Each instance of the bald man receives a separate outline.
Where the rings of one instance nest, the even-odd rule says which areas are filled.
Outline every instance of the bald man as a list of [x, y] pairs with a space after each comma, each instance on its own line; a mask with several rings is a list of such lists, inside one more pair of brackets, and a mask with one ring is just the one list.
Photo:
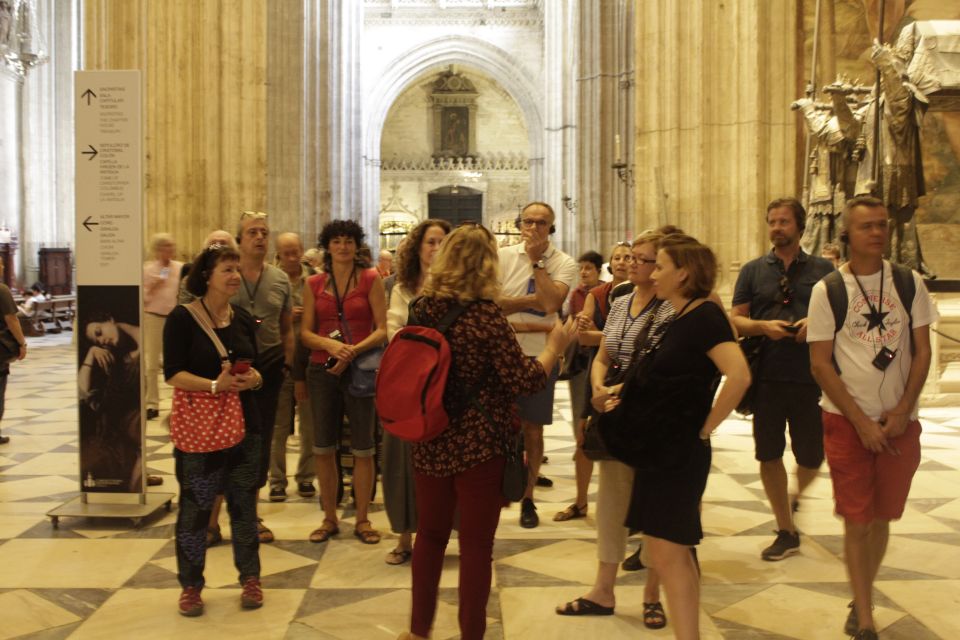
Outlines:
[[298, 461], [295, 477], [298, 494], [304, 498], [311, 498], [317, 494], [313, 482], [316, 475], [313, 459], [313, 422], [310, 404], [307, 400], [305, 376], [308, 353], [300, 342], [300, 322], [302, 315], [302, 291], [307, 278], [313, 274], [312, 269], [303, 263], [304, 248], [300, 237], [294, 233], [282, 233], [276, 237], [276, 264], [289, 278], [291, 293], [293, 331], [296, 342], [294, 362], [290, 374], [285, 376], [280, 390], [272, 440], [269, 476], [270, 489], [269, 498], [271, 502], [281, 502], [287, 499], [286, 446], [288, 438], [293, 431], [295, 409], [299, 418], [300, 430], [300, 441]]

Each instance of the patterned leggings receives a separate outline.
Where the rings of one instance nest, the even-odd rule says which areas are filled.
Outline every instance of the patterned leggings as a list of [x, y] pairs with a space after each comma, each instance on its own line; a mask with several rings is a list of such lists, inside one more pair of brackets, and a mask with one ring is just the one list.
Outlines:
[[183, 587], [204, 585], [203, 573], [205, 564], [207, 526], [216, 495], [221, 492], [226, 497], [231, 526], [234, 561], [241, 581], [248, 576], [260, 577], [256, 512], [256, 496], [261, 435], [248, 433], [241, 443], [227, 450], [205, 453], [187, 453], [174, 449], [177, 479], [181, 489], [176, 527], [176, 549], [178, 564], [178, 580]]

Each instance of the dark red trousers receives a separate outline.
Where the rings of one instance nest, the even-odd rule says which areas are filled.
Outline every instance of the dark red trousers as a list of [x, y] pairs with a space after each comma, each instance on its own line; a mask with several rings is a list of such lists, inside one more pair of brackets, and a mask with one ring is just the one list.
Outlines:
[[413, 595], [411, 632], [419, 636], [428, 637], [434, 620], [444, 555], [453, 525], [455, 511], [459, 508], [459, 532], [460, 560], [459, 583], [459, 623], [462, 640], [480, 640], [484, 636], [486, 624], [486, 608], [492, 579], [492, 553], [495, 534], [504, 500], [501, 488], [505, 458], [497, 457], [453, 476], [433, 477], [415, 472], [415, 480], [418, 526], [412, 563]]

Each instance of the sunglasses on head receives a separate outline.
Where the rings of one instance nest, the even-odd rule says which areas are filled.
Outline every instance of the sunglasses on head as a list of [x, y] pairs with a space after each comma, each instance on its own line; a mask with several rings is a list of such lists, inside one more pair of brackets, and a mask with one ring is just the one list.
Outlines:
[[785, 275], [781, 277], [779, 282], [780, 292], [782, 296], [782, 304], [787, 305], [791, 303], [793, 299], [794, 293], [793, 289], [790, 286], [788, 278]]

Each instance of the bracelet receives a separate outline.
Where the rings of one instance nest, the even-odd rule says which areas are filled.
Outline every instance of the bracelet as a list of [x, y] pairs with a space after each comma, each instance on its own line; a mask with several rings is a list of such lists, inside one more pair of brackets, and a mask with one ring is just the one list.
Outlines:
[[92, 365], [88, 363], [84, 363], [81, 365], [81, 369], [83, 367], [91, 367], [92, 369]]
[[210, 393], [215, 396], [217, 392], [217, 380], [215, 379], [211, 381]]
[[258, 376], [258, 380], [256, 384], [252, 387], [251, 388], [252, 391], [260, 390], [263, 386], [264, 382], [263, 376], [257, 372]]

